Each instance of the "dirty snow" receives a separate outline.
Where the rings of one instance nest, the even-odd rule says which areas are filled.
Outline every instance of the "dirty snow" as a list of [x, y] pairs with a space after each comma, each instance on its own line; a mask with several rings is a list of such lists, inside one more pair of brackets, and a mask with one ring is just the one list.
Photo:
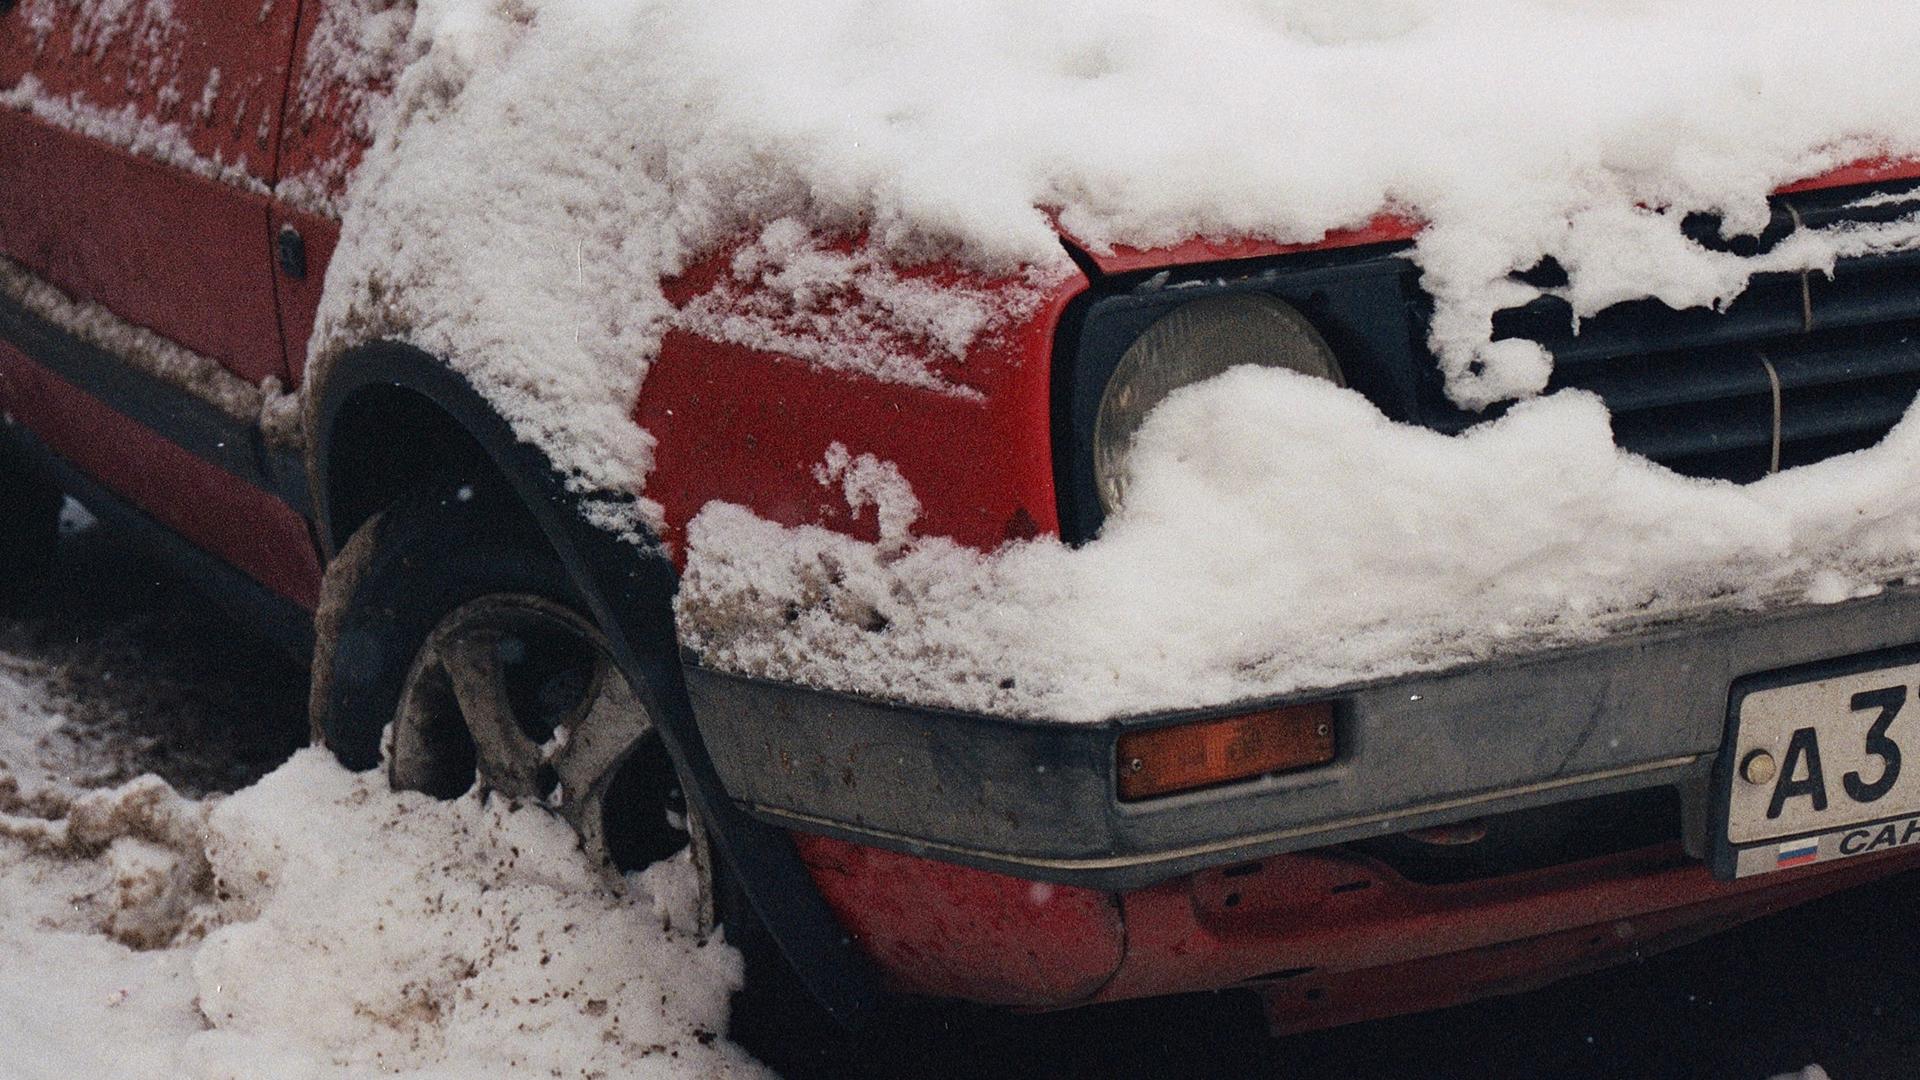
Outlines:
[[[939, 537], [903, 537], [912, 493], [879, 483], [880, 498], [847, 482], [848, 505], [877, 504], [883, 539], [872, 545], [818, 527], [782, 528], [734, 505], [710, 504], [693, 522], [678, 609], [683, 638], [711, 666], [879, 697], [1072, 721], [1230, 701], [1439, 667], [1592, 638], [1648, 620], [1780, 602], [1835, 603], [1920, 572], [1920, 420], [1911, 412], [1880, 446], [1741, 485], [1684, 477], [1614, 447], [1607, 411], [1595, 396], [1573, 391], [1529, 401], [1457, 438], [1390, 421], [1357, 393], [1290, 371], [1244, 367], [1176, 393], [1148, 418], [1130, 461], [1128, 500], [1096, 540], [1077, 550], [1045, 538], [983, 554]], [[840, 451], [822, 465], [821, 480], [886, 474], [871, 458], [855, 474]]]
[[[1869, 0], [1822, 5], [1819, 34], [1807, 34], [1805, 5], [1778, 0], [1579, 0], [1204, 0], [1174, 6], [1142, 0], [993, 0], [959, 5], [922, 0], [670, 3], [657, 0], [426, 0], [403, 51], [415, 56], [374, 125], [379, 136], [347, 200], [346, 231], [314, 342], [318, 356], [368, 334], [394, 334], [450, 357], [584, 488], [641, 489], [652, 449], [626, 413], [675, 313], [659, 284], [700, 256], [787, 218], [823, 235], [860, 230], [896, 261], [949, 253], [984, 271], [1067, 272], [1054, 221], [1089, 244], [1163, 244], [1201, 233], [1308, 242], [1388, 208], [1429, 222], [1412, 253], [1438, 303], [1432, 338], [1456, 400], [1474, 406], [1539, 392], [1551, 360], [1529, 342], [1489, 342], [1491, 313], [1535, 294], [1507, 275], [1551, 255], [1569, 270], [1576, 313], [1637, 295], [1687, 304], [1725, 303], [1760, 266], [1684, 242], [1678, 228], [1685, 211], [1719, 211], [1733, 231], [1761, 228], [1770, 190], [1861, 158], [1920, 154], [1920, 72], [1906, 54], [1920, 33], [1920, 7]], [[750, 308], [734, 320], [698, 305], [684, 317], [725, 339], [780, 347], [889, 380], [947, 383], [883, 335], [856, 334], [848, 350], [794, 347], [786, 325]], [[954, 352], [996, 315], [965, 290], [874, 310]], [[1904, 246], [1916, 239], [1905, 225], [1857, 242]], [[848, 271], [832, 259], [797, 265], [833, 281]], [[1834, 252], [1810, 241], [1794, 265], [1820, 265]], [[806, 291], [785, 279], [767, 302]], [[930, 319], [927, 300], [952, 310]]]
[[297, 171], [283, 177], [275, 189], [278, 197], [311, 211], [339, 216], [353, 169], [359, 159], [358, 149], [385, 123], [392, 104], [391, 89], [400, 72], [417, 57], [416, 46], [409, 38], [414, 6], [407, 0], [331, 0], [320, 12], [306, 49], [304, 66], [293, 89], [290, 114], [302, 140], [317, 140], [305, 146], [311, 160]]
[[447, 803], [387, 792], [379, 775], [349, 775], [320, 750], [303, 751], [263, 781], [234, 796], [190, 801], [150, 775], [104, 789], [79, 785], [95, 747], [75, 738], [58, 695], [25, 664], [0, 664], [0, 949], [9, 959], [0, 969], [0, 1074], [14, 1080], [87, 1076], [164, 1080], [360, 1077], [477, 1078], [540, 1075], [701, 1078], [768, 1075], [723, 1037], [729, 993], [741, 977], [738, 956], [716, 940], [705, 944], [663, 929], [674, 913], [637, 877], [621, 895], [584, 861], [565, 827], [544, 813], [471, 798]]

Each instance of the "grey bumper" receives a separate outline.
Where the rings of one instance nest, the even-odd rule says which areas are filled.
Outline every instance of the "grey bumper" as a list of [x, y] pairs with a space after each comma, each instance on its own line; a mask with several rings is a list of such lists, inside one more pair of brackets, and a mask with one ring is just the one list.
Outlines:
[[1920, 641], [1920, 588], [1904, 587], [1843, 604], [1727, 613], [1625, 633], [1598, 644], [1553, 650], [1425, 675], [1316, 690], [1273, 701], [1336, 698], [1339, 757], [1326, 767], [1141, 803], [1121, 804], [1115, 795], [1115, 739], [1127, 728], [1243, 711], [1269, 702], [1084, 725], [1052, 724], [902, 706], [711, 671], [688, 657], [687, 680], [700, 728], [730, 797], [764, 821], [1035, 879], [1114, 890], [1136, 888], [1205, 867], [1613, 792], [1665, 785], [1682, 788], [1691, 849], [1703, 849], [1709, 778], [1725, 729], [1730, 685], [1745, 675]]

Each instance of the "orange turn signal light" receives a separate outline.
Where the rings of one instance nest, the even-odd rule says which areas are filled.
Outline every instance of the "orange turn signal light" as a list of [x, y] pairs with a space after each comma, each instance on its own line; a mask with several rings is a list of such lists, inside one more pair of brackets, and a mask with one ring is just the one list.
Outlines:
[[1216, 786], [1271, 773], [1295, 770], [1329, 763], [1335, 755], [1333, 702], [1314, 702], [1234, 716], [1125, 733], [1117, 741], [1118, 791], [1121, 801], [1133, 801]]

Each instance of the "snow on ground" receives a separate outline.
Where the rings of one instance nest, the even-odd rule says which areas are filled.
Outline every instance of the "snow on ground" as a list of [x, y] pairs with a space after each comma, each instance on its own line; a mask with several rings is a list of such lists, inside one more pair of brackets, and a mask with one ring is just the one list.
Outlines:
[[380, 777], [347, 774], [320, 750], [303, 751], [257, 784], [231, 797], [188, 800], [151, 775], [102, 789], [73, 782], [98, 769], [100, 730], [76, 736], [61, 698], [35, 663], [0, 655], [0, 955], [0, 1075], [15, 1080], [113, 1077], [117, 1080], [309, 1080], [380, 1075], [457, 1080], [492, 1077], [748, 1077], [766, 1072], [724, 1038], [729, 993], [741, 977], [737, 953], [665, 930], [671, 915], [636, 878], [627, 894], [616, 893], [580, 856], [567, 829], [546, 814], [470, 798], [447, 803], [387, 791]]
[[1122, 713], [1205, 705], [1441, 666], [1594, 637], [1636, 622], [1772, 602], [1833, 602], [1871, 593], [1920, 569], [1920, 421], [1913, 412], [1876, 448], [1787, 471], [1746, 486], [1684, 477], [1614, 447], [1606, 408], [1592, 395], [1573, 391], [1527, 402], [1457, 438], [1388, 420], [1357, 393], [1290, 371], [1243, 367], [1174, 394], [1145, 423], [1131, 458], [1127, 502], [1093, 542], [1074, 550], [1049, 537], [983, 554], [941, 538], [909, 535], [917, 505], [894, 469], [865, 455], [852, 469], [839, 451], [818, 472], [824, 485], [843, 476], [850, 506], [874, 505], [884, 535], [873, 545], [819, 528], [782, 528], [733, 505], [712, 504], [694, 520], [678, 604], [683, 636], [710, 665], [892, 699], [1082, 722]]

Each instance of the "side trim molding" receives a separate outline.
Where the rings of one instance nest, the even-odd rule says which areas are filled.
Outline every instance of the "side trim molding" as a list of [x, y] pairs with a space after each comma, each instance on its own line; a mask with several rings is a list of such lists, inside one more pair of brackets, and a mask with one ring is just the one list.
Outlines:
[[271, 494], [303, 516], [312, 518], [303, 460], [296, 449], [270, 444], [258, 423], [240, 419], [203, 397], [59, 326], [4, 290], [0, 290], [0, 338], [109, 406], [238, 479]]

